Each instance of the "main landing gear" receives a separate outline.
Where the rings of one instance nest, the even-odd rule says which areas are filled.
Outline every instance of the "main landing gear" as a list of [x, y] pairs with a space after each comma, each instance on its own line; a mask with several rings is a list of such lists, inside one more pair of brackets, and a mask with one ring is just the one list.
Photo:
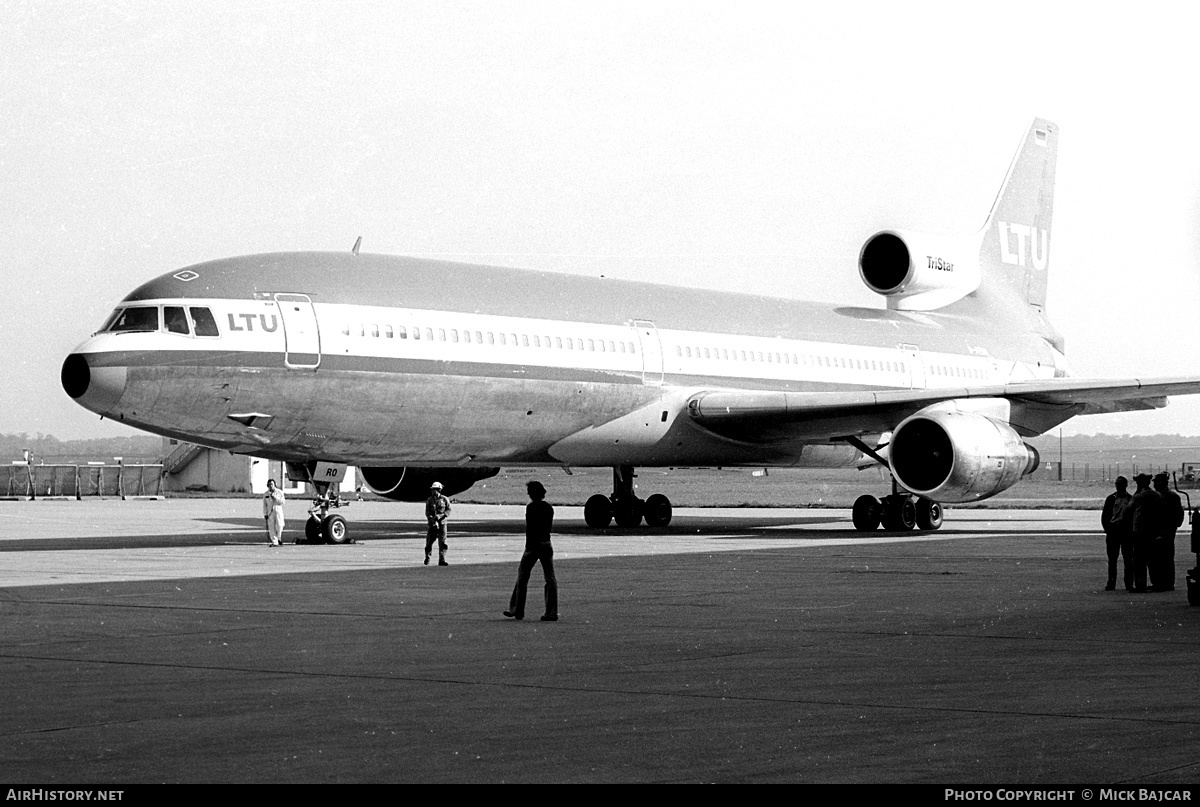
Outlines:
[[644, 500], [637, 497], [633, 490], [635, 475], [633, 466], [619, 466], [613, 468], [613, 493], [609, 498], [599, 493], [590, 497], [584, 506], [584, 516], [587, 526], [595, 528], [607, 527], [614, 519], [618, 526], [629, 528], [638, 526], [644, 520], [648, 527], [665, 527], [670, 523], [672, 516], [672, 507], [668, 498], [661, 494], [654, 494]]
[[941, 504], [900, 490], [896, 491], [880, 500], [870, 495], [859, 496], [853, 505], [852, 520], [857, 531], [873, 531], [882, 525], [883, 529], [890, 531], [907, 531], [917, 528], [924, 530], [937, 530], [943, 524], [943, 512]]
[[[852, 521], [857, 531], [873, 531], [881, 526], [888, 531], [909, 531], [915, 528], [932, 531], [940, 528], [943, 522], [943, 509], [940, 503], [913, 494], [901, 489], [893, 476], [892, 481], [892, 493], [881, 500], [869, 495], [860, 496], [855, 501], [852, 511]], [[889, 468], [888, 460], [880, 454], [878, 450], [867, 445], [861, 439], [854, 436], [842, 438], [865, 454], [875, 459], [885, 468]]]
[[340, 515], [329, 513], [331, 509], [350, 504], [341, 499], [340, 495], [333, 491], [337, 483], [312, 481], [317, 493], [313, 501], [313, 507], [308, 510], [309, 517], [305, 525], [305, 542], [315, 544], [325, 543], [334, 544], [352, 543], [345, 518]]

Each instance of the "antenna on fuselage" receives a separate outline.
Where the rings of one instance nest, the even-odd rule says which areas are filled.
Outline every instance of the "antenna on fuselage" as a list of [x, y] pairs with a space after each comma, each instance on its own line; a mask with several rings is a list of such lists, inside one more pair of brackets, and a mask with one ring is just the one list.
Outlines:
[[357, 255], [359, 254], [359, 250], [362, 242], [362, 236], [360, 235], [357, 239], [352, 249], [352, 254]]

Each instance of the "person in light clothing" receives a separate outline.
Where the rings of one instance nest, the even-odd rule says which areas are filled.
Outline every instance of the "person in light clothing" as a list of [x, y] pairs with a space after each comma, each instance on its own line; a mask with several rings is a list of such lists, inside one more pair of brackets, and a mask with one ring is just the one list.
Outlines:
[[263, 497], [263, 513], [267, 528], [270, 546], [280, 546], [282, 542], [282, 533], [285, 523], [283, 508], [285, 498], [282, 490], [278, 489], [274, 480], [267, 480], [267, 491]]

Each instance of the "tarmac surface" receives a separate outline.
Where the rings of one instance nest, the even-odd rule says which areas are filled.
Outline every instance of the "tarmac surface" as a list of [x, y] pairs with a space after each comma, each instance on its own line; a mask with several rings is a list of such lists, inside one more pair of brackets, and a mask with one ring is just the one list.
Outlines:
[[[503, 618], [523, 543], [523, 507], [456, 505], [451, 519], [449, 568], [423, 567], [423, 506], [369, 502], [345, 510], [356, 545], [267, 547], [257, 499], [0, 502], [0, 686], [0, 782], [48, 785], [213, 782], [809, 782], [1187, 785], [1200, 780], [1200, 609], [1188, 606], [1182, 578], [1194, 563], [1185, 534], [1177, 542], [1177, 592], [1145, 595], [1107, 591], [1098, 511], [950, 510], [941, 532], [859, 535], [841, 510], [679, 510], [667, 529], [586, 531], [579, 508], [559, 508], [554, 539], [562, 620], [540, 623], [541, 570], [534, 569], [526, 621]], [[300, 534], [305, 502], [289, 500], [287, 537]]]

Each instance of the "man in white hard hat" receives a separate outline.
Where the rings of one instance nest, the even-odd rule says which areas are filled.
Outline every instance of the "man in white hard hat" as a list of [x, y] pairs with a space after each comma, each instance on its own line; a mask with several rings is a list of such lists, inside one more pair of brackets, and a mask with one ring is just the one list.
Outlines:
[[446, 519], [451, 509], [450, 500], [442, 494], [443, 485], [436, 481], [431, 484], [430, 495], [426, 503], [426, 515], [428, 527], [424, 564], [429, 565], [433, 542], [437, 541], [439, 549], [439, 566], [448, 566], [445, 557], [447, 550], [447, 536]]

